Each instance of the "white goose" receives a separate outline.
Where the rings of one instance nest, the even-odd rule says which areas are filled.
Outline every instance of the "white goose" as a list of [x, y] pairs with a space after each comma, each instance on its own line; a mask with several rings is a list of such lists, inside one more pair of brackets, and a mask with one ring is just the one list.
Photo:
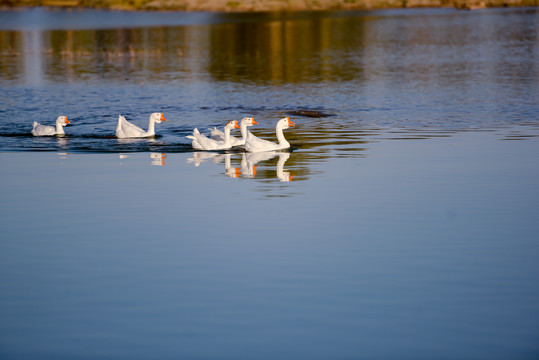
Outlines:
[[232, 128], [240, 128], [237, 120], [229, 121], [225, 126], [224, 131], [224, 141], [218, 141], [210, 138], [200, 133], [196, 127], [193, 131], [193, 135], [185, 136], [188, 138], [193, 140], [192, 145], [194, 149], [201, 150], [226, 150], [231, 148], [232, 146], [230, 139], [230, 132]]
[[245, 146], [245, 150], [249, 152], [254, 152], [269, 151], [285, 149], [289, 148], [290, 146], [289, 142], [285, 138], [282, 130], [296, 125], [291, 121], [289, 117], [278, 120], [276, 127], [276, 134], [278, 141], [278, 143], [271, 142], [257, 137], [253, 135], [250, 131], [247, 132], [247, 136]]
[[119, 115], [118, 124], [116, 130], [116, 136], [119, 138], [135, 138], [150, 137], [155, 135], [155, 123], [160, 123], [163, 121], [168, 121], [164, 118], [163, 113], [152, 113], [149, 118], [149, 122], [148, 131], [145, 131], [139, 127], [127, 121], [123, 115]]
[[61, 135], [65, 135], [63, 128], [66, 124], [70, 123], [66, 116], [59, 116], [56, 121], [56, 127], [46, 125], [42, 125], [36, 121], [33, 122], [33, 128], [31, 132], [34, 136], [46, 136]]
[[[245, 117], [241, 120], [240, 125], [242, 137], [239, 139], [233, 136], [230, 136], [232, 146], [241, 146], [245, 145], [247, 134], [247, 127], [258, 124], [253, 117]], [[219, 141], [224, 141], [224, 133], [215, 127], [214, 129], [210, 129], [210, 135], [212, 139]]]

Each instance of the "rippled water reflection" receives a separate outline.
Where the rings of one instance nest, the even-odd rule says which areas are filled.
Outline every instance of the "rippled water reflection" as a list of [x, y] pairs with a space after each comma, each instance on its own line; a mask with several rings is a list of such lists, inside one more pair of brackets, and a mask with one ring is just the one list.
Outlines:
[[[133, 15], [131, 26], [109, 29], [110, 23], [88, 16], [80, 18], [80, 24], [96, 28], [80, 30], [56, 12], [40, 12], [42, 28], [0, 31], [2, 101], [0, 107], [0, 150], [23, 150], [27, 149], [91, 151], [187, 151], [188, 143], [184, 137], [193, 128], [221, 126], [228, 120], [251, 114], [263, 122], [258, 132], [271, 133], [273, 122], [288, 112], [301, 109], [324, 111], [337, 116], [330, 118], [301, 118], [297, 130], [291, 135], [297, 147], [323, 149], [360, 142], [366, 132], [398, 128], [421, 130], [421, 138], [431, 129], [435, 132], [514, 125], [536, 125], [538, 81], [537, 13], [535, 9], [510, 9], [464, 13], [453, 10], [386, 11], [367, 13], [326, 13], [277, 17], [269, 16], [254, 20], [249, 17], [212, 16], [213, 22], [190, 25], [137, 27], [138, 15]], [[150, 113], [162, 110], [171, 121], [158, 129], [159, 138], [153, 143], [124, 144], [106, 139], [112, 136], [118, 113], [143, 126]], [[60, 113], [74, 120], [63, 147], [54, 142], [26, 137], [33, 120], [52, 122]], [[17, 12], [20, 22], [25, 23], [38, 10]], [[47, 19], [54, 16], [61, 30], [49, 29]], [[171, 16], [163, 13], [163, 21]]]

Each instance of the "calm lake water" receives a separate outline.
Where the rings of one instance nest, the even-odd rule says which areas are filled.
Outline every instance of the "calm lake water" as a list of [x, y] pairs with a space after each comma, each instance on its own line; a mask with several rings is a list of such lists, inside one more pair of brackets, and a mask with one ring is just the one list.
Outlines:
[[[0, 11], [0, 235], [0, 359], [537, 359], [539, 347], [539, 9], [462, 10], [438, 9], [269, 14], [153, 13], [32, 10]], [[251, 128], [254, 134], [271, 139], [277, 119], [289, 115], [297, 126], [285, 131], [291, 151], [259, 154], [193, 152], [186, 136], [196, 127], [203, 130], [251, 115], [260, 123]], [[114, 135], [118, 114], [145, 128], [151, 112], [163, 112], [168, 121], [157, 125], [156, 139], [117, 140]], [[52, 125], [59, 114], [71, 120], [64, 137], [37, 138], [30, 135], [33, 120]]]

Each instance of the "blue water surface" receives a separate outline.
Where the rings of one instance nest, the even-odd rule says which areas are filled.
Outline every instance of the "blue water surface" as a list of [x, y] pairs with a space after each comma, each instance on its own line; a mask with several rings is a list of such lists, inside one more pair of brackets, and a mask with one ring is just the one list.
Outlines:
[[[30, 10], [0, 11], [0, 235], [0, 359], [536, 359], [539, 355], [539, 211], [539, 60], [537, 12], [536, 8], [460, 11], [445, 9], [279, 14], [205, 14]], [[259, 123], [251, 129], [258, 136], [274, 140], [274, 123], [288, 115], [297, 125], [285, 131], [291, 150], [254, 155], [238, 150], [213, 153], [193, 151], [187, 135], [196, 127], [202, 130], [253, 115]], [[144, 128], [151, 112], [163, 112], [168, 121], [157, 125], [157, 137], [149, 139], [118, 140], [114, 132], [119, 113]], [[52, 124], [58, 115], [69, 116], [65, 137], [35, 137], [30, 134], [32, 121]]]

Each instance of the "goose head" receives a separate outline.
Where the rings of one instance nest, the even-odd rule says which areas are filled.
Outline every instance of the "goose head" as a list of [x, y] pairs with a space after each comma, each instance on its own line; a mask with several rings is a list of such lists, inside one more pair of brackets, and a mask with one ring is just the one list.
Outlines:
[[238, 122], [237, 120], [232, 120], [234, 121], [230, 121], [225, 125], [225, 129], [231, 129], [235, 128], [240, 129], [240, 125], [239, 127]]
[[67, 117], [68, 116], [59, 116], [56, 121], [57, 126], [58, 125], [65, 126], [70, 123], [70, 122]]
[[163, 121], [167, 121], [164, 117], [163, 113], [152, 113], [150, 116], [150, 121], [152, 121], [156, 123], [161, 123]]
[[295, 126], [295, 123], [292, 122], [289, 117], [287, 117], [280, 119], [277, 123], [277, 127], [283, 129], [287, 129], [287, 128]]
[[259, 124], [255, 121], [254, 117], [244, 117], [241, 121], [241, 125], [244, 126], [250, 126]]

